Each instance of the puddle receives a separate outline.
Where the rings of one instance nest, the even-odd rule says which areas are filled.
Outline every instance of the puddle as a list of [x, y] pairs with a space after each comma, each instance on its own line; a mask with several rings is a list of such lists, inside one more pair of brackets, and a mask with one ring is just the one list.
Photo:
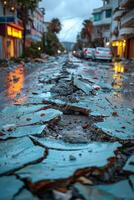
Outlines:
[[[9, 99], [13, 100], [17, 99], [16, 98], [18, 94], [20, 97], [23, 87], [24, 89], [25, 74], [25, 70], [23, 65], [19, 65], [15, 70], [11, 71], [7, 74], [6, 81], [6, 94]], [[19, 101], [19, 98], [18, 99]]]

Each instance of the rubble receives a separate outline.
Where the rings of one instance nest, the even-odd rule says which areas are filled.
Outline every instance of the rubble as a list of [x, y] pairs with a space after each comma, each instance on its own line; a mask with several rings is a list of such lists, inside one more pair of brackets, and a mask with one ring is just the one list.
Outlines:
[[[52, 57], [47, 58], [47, 63], [43, 57], [35, 63], [30, 62], [26, 64], [26, 71], [34, 70], [29, 80], [25, 80], [26, 84], [22, 90], [15, 93], [15, 99], [10, 100], [12, 105], [6, 102], [7, 106], [3, 105], [0, 115], [0, 154], [1, 158], [0, 165], [0, 185], [9, 182], [11, 190], [7, 187], [2, 186], [2, 195], [9, 195], [8, 197], [2, 196], [2, 200], [7, 199], [23, 200], [27, 199], [50, 199], [54, 200], [61, 199], [72, 199], [76, 200], [81, 199], [105, 199], [133, 199], [134, 180], [133, 171], [133, 157], [134, 151], [133, 144], [134, 140], [133, 117], [133, 69], [125, 66], [124, 67], [125, 74], [116, 73], [114, 65], [102, 63], [80, 61], [71, 57], [60, 57], [56, 58]], [[14, 71], [13, 85], [20, 81]], [[7, 69], [7, 73], [18, 68], [11, 66], [11, 69]], [[19, 72], [23, 73], [22, 68]]]
[[124, 167], [123, 170], [127, 171], [132, 172], [134, 173], [134, 155], [130, 156], [130, 157]]
[[[108, 165], [108, 161], [110, 158], [115, 156], [114, 152], [120, 147], [121, 147], [121, 144], [117, 143], [99, 143], [95, 142], [88, 144], [84, 147], [88, 147], [80, 150], [61, 150], [54, 148], [56, 149], [48, 149], [48, 154], [47, 158], [42, 161], [42, 162], [38, 164], [25, 167], [15, 173], [22, 179], [26, 179], [35, 184], [38, 182], [45, 181], [49, 180], [49, 181], [61, 179], [66, 179], [71, 176], [73, 176], [76, 171], [85, 168], [95, 168], [93, 167], [99, 168], [106, 167], [104, 166]], [[64, 170], [66, 167], [66, 171]], [[37, 141], [38, 143], [38, 138]]]
[[84, 198], [84, 199], [88, 200], [93, 199], [91, 200], [101, 199], [105, 200], [112, 199], [110, 200], [122, 199], [126, 199], [133, 200], [134, 194], [134, 192], [129, 183], [128, 180], [124, 180], [117, 183], [109, 185], [105, 185], [91, 186], [87, 186], [77, 183], [75, 186], [75, 187], [78, 191]]

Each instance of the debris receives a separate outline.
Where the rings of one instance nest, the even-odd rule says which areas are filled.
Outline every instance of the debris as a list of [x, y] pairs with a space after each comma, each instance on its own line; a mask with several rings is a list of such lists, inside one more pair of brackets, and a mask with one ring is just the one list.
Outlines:
[[16, 125], [14, 124], [6, 124], [8, 125], [4, 125], [2, 128], [2, 131], [12, 131], [16, 129]]
[[80, 177], [76, 180], [82, 184], [87, 185], [93, 185], [93, 182], [89, 179], [83, 176], [81, 177]]
[[134, 172], [134, 155], [130, 156], [130, 157], [124, 167], [123, 170], [127, 171]]
[[[114, 153], [121, 144], [117, 142], [118, 143], [102, 143], [92, 142], [94, 143], [87, 144], [83, 150], [73, 150], [67, 151], [69, 150], [63, 150], [49, 149], [49, 153], [46, 159], [44, 159], [41, 163], [34, 165], [30, 165], [16, 172], [16, 173], [20, 178], [24, 178], [29, 180], [34, 184], [41, 181], [50, 181], [54, 180], [63, 179], [73, 176], [75, 172], [79, 170], [83, 170], [85, 168], [89, 168], [89, 169], [93, 167], [100, 168], [105, 167], [108, 165], [109, 161], [108, 161], [110, 158], [115, 156], [115, 153]], [[73, 162], [68, 159], [70, 155], [71, 155], [75, 156], [76, 160], [73, 160]], [[80, 153], [82, 153], [82, 156], [79, 156]]]
[[112, 115], [112, 116], [117, 117], [118, 115], [118, 113], [117, 112], [113, 112]]
[[72, 155], [70, 155], [69, 158], [70, 161], [72, 161], [76, 160], [76, 157]]
[[133, 190], [129, 184], [128, 180], [124, 180], [117, 183], [108, 185], [90, 186], [86, 186], [79, 183], [75, 184], [75, 187], [78, 191], [84, 198], [86, 200], [90, 200], [90, 199], [94, 200], [101, 199], [105, 200], [112, 199], [110, 200], [124, 199], [133, 200], [134, 195], [134, 191]]
[[83, 81], [82, 81], [79, 79], [75, 77], [74, 80], [74, 85], [80, 89], [84, 92], [85, 92], [85, 94], [89, 95], [91, 93], [92, 89], [92, 87], [87, 83]]

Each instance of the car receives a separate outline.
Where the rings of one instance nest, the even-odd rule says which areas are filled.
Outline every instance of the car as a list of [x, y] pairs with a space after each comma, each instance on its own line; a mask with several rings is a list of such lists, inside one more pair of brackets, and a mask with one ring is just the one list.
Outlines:
[[83, 51], [83, 57], [86, 59], [93, 59], [94, 57], [95, 48], [84, 48]]
[[74, 49], [73, 53], [73, 57], [74, 56], [78, 58], [81, 58], [82, 56], [82, 51], [80, 50], [75, 51]]
[[95, 49], [94, 58], [94, 59], [103, 60], [107, 60], [112, 61], [112, 56], [113, 58], [112, 52], [110, 48], [98, 47]]

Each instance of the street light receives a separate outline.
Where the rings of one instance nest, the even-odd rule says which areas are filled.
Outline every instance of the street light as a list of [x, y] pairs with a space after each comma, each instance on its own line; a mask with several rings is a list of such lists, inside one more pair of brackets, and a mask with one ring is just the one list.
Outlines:
[[7, 5], [7, 1], [5, 1], [3, 3], [5, 7]]
[[12, 13], [13, 12], [15, 11], [15, 7], [13, 5], [11, 8]]
[[41, 49], [41, 47], [38, 47], [39, 52]]
[[59, 55], [61, 52], [60, 50], [57, 51]]

